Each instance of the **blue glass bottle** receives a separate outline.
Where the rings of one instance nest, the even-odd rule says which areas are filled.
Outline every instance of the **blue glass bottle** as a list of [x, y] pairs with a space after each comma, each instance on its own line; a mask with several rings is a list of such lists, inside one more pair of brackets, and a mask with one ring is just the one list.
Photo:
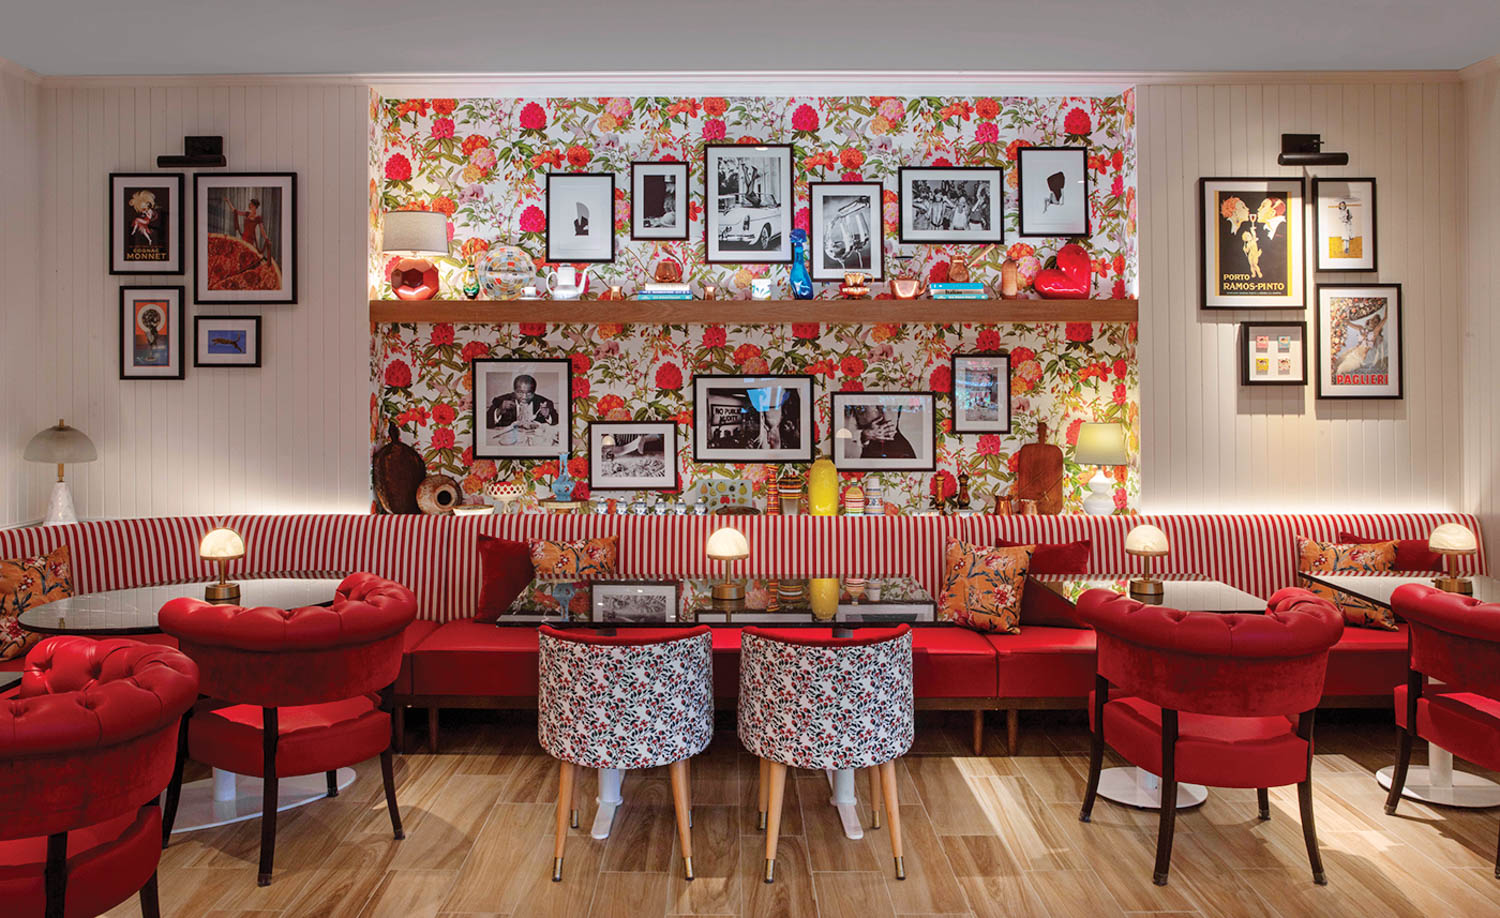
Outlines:
[[792, 245], [792, 264], [790, 274], [790, 285], [794, 299], [813, 299], [814, 295], [812, 280], [806, 265], [805, 254], [806, 232], [799, 228], [793, 230], [790, 237]]

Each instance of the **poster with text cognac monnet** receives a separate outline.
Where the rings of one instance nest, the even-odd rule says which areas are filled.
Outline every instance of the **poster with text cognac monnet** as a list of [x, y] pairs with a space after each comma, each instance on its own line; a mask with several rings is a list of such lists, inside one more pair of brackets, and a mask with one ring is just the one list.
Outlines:
[[1200, 185], [1203, 308], [1304, 308], [1305, 245], [1304, 224], [1304, 184], [1302, 179], [1252, 178], [1202, 178]]

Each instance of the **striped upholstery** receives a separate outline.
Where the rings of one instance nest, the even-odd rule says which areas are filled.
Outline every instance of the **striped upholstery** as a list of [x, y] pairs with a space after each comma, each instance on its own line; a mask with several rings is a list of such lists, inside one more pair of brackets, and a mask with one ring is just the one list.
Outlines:
[[[1332, 540], [1341, 529], [1394, 538], [1424, 538], [1441, 522], [1457, 522], [1480, 532], [1475, 516], [1456, 513], [1366, 514], [977, 517], [682, 517], [513, 514], [479, 517], [332, 515], [257, 515], [114, 520], [0, 530], [0, 558], [39, 554], [65, 542], [73, 549], [76, 593], [211, 578], [210, 566], [195, 556], [200, 535], [216, 525], [227, 525], [245, 536], [249, 557], [230, 566], [236, 576], [370, 572], [406, 585], [419, 597], [419, 618], [447, 621], [474, 615], [481, 579], [476, 537], [481, 533], [513, 539], [569, 539], [613, 535], [619, 537], [621, 577], [717, 575], [721, 566], [706, 559], [702, 549], [711, 530], [727, 523], [743, 530], [751, 543], [752, 557], [732, 566], [740, 575], [910, 574], [937, 595], [944, 541], [951, 537], [985, 544], [999, 538], [1025, 542], [1094, 541], [1090, 569], [1097, 574], [1124, 574], [1139, 568], [1123, 551], [1124, 536], [1135, 524], [1152, 523], [1167, 532], [1173, 548], [1161, 571], [1206, 575], [1263, 597], [1295, 582], [1295, 536]], [[1459, 569], [1473, 574], [1488, 569], [1483, 554], [1459, 560]]]

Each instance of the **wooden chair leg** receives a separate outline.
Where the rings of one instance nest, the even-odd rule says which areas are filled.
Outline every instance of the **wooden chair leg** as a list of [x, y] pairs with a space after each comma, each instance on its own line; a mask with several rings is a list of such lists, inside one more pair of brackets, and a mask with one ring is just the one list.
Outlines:
[[274, 860], [278, 799], [278, 778], [276, 770], [276, 753], [279, 736], [278, 711], [273, 707], [265, 707], [263, 711], [263, 799], [262, 806], [260, 860], [257, 883], [260, 887], [268, 886], [271, 882]]
[[871, 766], [866, 769], [869, 781], [870, 801], [872, 812], [871, 829], [877, 829], [881, 828], [881, 811], [883, 791], [882, 792], [879, 766]]
[[44, 872], [45, 918], [64, 918], [65, 912], [67, 873], [67, 831], [48, 835]]
[[1500, 879], [1500, 841], [1497, 841], [1497, 850], [1495, 866], [1495, 875], [1496, 879]]
[[1299, 807], [1304, 837], [1315, 884], [1326, 885], [1327, 883], [1316, 836], [1313, 806], [1313, 788], [1312, 781], [1313, 759], [1313, 730], [1316, 711], [1310, 710], [1300, 714], [1297, 735], [1307, 742], [1306, 780], [1298, 784]]
[[1385, 805], [1385, 814], [1394, 815], [1401, 799], [1408, 774], [1413, 745], [1413, 738], [1410, 730], [1402, 729], [1398, 731], [1398, 746], [1395, 766], [1390, 787]]
[[553, 882], [560, 882], [562, 878], [562, 869], [565, 846], [569, 825], [569, 814], [573, 791], [575, 766], [572, 762], [559, 761], [559, 783], [556, 807]]
[[769, 785], [769, 777], [770, 761], [760, 757], [759, 762], [758, 807], [758, 830], [765, 831], [767, 827], [767, 820]]
[[692, 853], [690, 809], [690, 780], [689, 761], [684, 759], [670, 764], [669, 768], [673, 799], [681, 850], [684, 861], [684, 878], [690, 881], [694, 879]]
[[157, 872], [153, 872], [139, 892], [140, 906], [143, 918], [160, 918], [160, 913]]
[[1178, 730], [1178, 711], [1163, 709], [1161, 713], [1162, 721], [1162, 762], [1160, 814], [1156, 861], [1152, 881], [1159, 886], [1167, 885], [1173, 841], [1177, 803], [1177, 781], [1175, 775], [1175, 746]]
[[1267, 788], [1257, 788], [1258, 813], [1259, 819], [1264, 821], [1271, 819], [1269, 804], [1269, 793]]
[[979, 756], [983, 754], [984, 713], [982, 709], [972, 710], [971, 739], [972, 755]]
[[768, 762], [768, 773], [767, 828], [764, 883], [774, 883], [774, 867], [780, 828], [787, 770], [787, 766], [777, 762]]
[[405, 723], [406, 705], [402, 704], [393, 705], [392, 715], [393, 727], [393, 737], [392, 741], [394, 750], [397, 754], [405, 754]]
[[382, 751], [380, 758], [383, 784], [385, 796], [392, 827], [394, 840], [404, 840], [404, 833], [397, 801], [393, 770], [393, 752], [389, 747]]
[[883, 795], [888, 822], [891, 848], [897, 880], [905, 880], [905, 875], [900, 815], [895, 764], [895, 760], [890, 760], [879, 766], [883, 789]]
[[183, 717], [180, 724], [176, 757], [172, 776], [166, 791], [162, 819], [162, 849], [167, 847], [178, 810], [184, 771], [188, 750], [188, 728], [191, 709]]
[[1016, 755], [1019, 751], [1019, 709], [1007, 709], [1006, 714], [1007, 744], [1007, 750], [1010, 755]]
[[569, 820], [570, 828], [575, 829], [579, 828], [579, 810], [578, 799], [580, 791], [579, 788], [581, 782], [575, 779], [572, 785], [570, 804], [570, 813]]
[[437, 754], [439, 742], [439, 709], [436, 707], [428, 707], [428, 740], [427, 742], [429, 754]]
[[1108, 698], [1109, 684], [1103, 676], [1096, 676], [1093, 709], [1093, 728], [1091, 732], [1090, 763], [1086, 791], [1080, 814], [1080, 821], [1090, 822], [1093, 808], [1097, 799], [1098, 789], [1101, 777], [1104, 747], [1103, 730], [1104, 706]]

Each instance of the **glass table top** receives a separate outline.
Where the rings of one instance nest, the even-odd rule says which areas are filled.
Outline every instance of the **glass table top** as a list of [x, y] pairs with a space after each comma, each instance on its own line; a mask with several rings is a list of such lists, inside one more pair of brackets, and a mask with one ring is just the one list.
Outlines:
[[[1397, 588], [1409, 584], [1434, 585], [1434, 573], [1391, 573], [1345, 574], [1309, 573], [1303, 572], [1298, 575], [1354, 596], [1389, 608], [1392, 595]], [[1472, 583], [1472, 596], [1486, 603], [1500, 602], [1500, 581], [1488, 576], [1476, 575], [1464, 578]]]
[[1204, 578], [1175, 578], [1162, 580], [1163, 592], [1159, 597], [1149, 597], [1129, 594], [1130, 577], [1086, 578], [1070, 575], [1034, 575], [1030, 579], [1054, 591], [1074, 605], [1082, 594], [1093, 589], [1110, 590], [1145, 603], [1186, 611], [1203, 611], [1219, 613], [1253, 613], [1264, 614], [1267, 605], [1265, 600], [1220, 581]]
[[[182, 597], [204, 598], [205, 583], [187, 583], [83, 594], [26, 609], [17, 619], [20, 626], [30, 631], [47, 634], [68, 634], [123, 635], [155, 633], [161, 631], [156, 621], [159, 610], [168, 601]], [[330, 603], [342, 579], [310, 578], [266, 578], [240, 580], [241, 597], [237, 604], [245, 607], [262, 606], [287, 609]]]

